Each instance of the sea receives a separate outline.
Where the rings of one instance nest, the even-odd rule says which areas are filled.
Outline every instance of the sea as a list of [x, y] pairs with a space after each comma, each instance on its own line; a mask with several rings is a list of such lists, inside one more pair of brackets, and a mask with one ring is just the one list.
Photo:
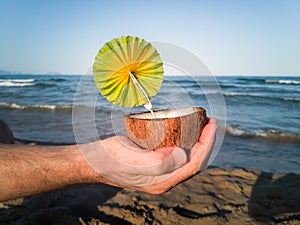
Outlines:
[[[166, 76], [159, 91], [151, 100], [154, 110], [193, 107], [202, 107], [206, 109], [209, 117], [214, 117], [218, 120], [219, 128], [216, 146], [210, 164], [211, 166], [235, 168], [256, 168], [269, 172], [300, 173], [300, 76], [215, 76], [211, 77], [199, 76]], [[125, 135], [122, 121], [124, 115], [139, 111], [146, 111], [145, 107], [126, 108], [114, 105], [101, 96], [95, 86], [93, 76], [87, 75], [49, 75], [9, 74], [0, 76], [0, 119], [10, 127], [16, 139], [25, 143], [33, 142], [44, 145], [62, 145], [87, 142], [105, 138], [115, 135]]]

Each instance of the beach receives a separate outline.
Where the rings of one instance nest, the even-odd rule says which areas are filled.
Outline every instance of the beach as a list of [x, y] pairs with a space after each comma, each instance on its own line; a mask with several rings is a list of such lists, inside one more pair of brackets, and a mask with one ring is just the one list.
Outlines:
[[[202, 77], [166, 77], [159, 93], [152, 100], [156, 110], [168, 108], [201, 106], [207, 109], [208, 117], [214, 117], [218, 120], [219, 128], [223, 133], [215, 159], [210, 163], [209, 169], [180, 184], [165, 194], [153, 195], [127, 189], [122, 189], [100, 184], [82, 184], [33, 196], [0, 203], [0, 224], [133, 224], [266, 224], [300, 224], [300, 156], [299, 152], [300, 134], [300, 123], [299, 116], [300, 106], [299, 77], [218, 77], [217, 85]], [[82, 76], [18, 75], [1, 75], [0, 80], [0, 119], [7, 123], [18, 143], [25, 144], [52, 145], [62, 145], [88, 142], [116, 135], [124, 135], [122, 120], [124, 114], [131, 112], [113, 106], [98, 94], [93, 84], [92, 76], [88, 76], [86, 80], [82, 80]], [[212, 110], [210, 100], [224, 95], [227, 115], [226, 120]], [[74, 99], [75, 93], [78, 98], [75, 105], [82, 110], [78, 120], [74, 119]], [[77, 123], [84, 121], [79, 131], [73, 130]], [[82, 94], [77, 88], [80, 81], [85, 90]], [[87, 116], [91, 111], [95, 113], [92, 122]]]
[[[300, 0], [238, 1], [199, 1], [195, 0], [179, 1], [44, 1], [0, 0], [0, 200], [0, 225], [278, 225], [300, 225], [300, 14]], [[159, 193], [169, 187], [173, 187], [163, 194], [155, 195], [137, 190]], [[163, 143], [173, 144], [163, 149]], [[161, 119], [160, 110], [167, 116]], [[142, 117], [148, 121], [137, 122]]]
[[241, 169], [209, 168], [209, 169], [180, 184], [165, 194], [159, 195], [152, 195], [137, 191], [112, 187], [101, 184], [78, 185], [55, 191], [40, 194], [33, 196], [0, 203], [0, 224], [60, 224], [81, 225], [114, 224], [190, 224], [218, 224], [300, 224], [300, 194], [299, 190], [300, 180], [300, 175], [289, 173], [270, 173], [254, 169]]

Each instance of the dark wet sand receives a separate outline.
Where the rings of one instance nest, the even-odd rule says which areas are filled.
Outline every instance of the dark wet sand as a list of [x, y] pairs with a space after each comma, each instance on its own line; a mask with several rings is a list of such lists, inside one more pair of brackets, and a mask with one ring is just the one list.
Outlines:
[[16, 200], [0, 203], [0, 224], [75, 224], [161, 224], [165, 225], [172, 224], [203, 224], [207, 225], [214, 224], [300, 224], [300, 174], [275, 174], [252, 169], [234, 169], [212, 168], [177, 186], [163, 195], [151, 195], [136, 191], [125, 189], [121, 189], [100, 184], [71, 186], [63, 189]]

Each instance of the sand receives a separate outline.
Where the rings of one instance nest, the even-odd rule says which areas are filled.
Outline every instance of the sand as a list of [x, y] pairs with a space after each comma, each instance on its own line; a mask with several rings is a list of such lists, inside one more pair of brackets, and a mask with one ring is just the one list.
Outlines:
[[100, 184], [78, 185], [59, 190], [28, 197], [0, 203], [0, 224], [68, 224], [72, 225], [81, 224], [91, 225], [102, 224], [161, 224], [166, 225], [183, 224], [187, 225], [200, 224], [208, 225], [215, 224], [300, 224], [300, 174], [275, 174], [252, 169], [234, 169], [212, 168], [205, 172], [197, 175], [162, 195], [152, 195], [127, 189], [121, 189]]

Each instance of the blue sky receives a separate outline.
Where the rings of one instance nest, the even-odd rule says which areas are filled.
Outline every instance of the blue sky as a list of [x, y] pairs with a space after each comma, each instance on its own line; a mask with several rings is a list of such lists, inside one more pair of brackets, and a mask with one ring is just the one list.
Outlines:
[[57, 72], [65, 74], [83, 74], [92, 64], [95, 56], [104, 43], [115, 37], [126, 35], [136, 35], [148, 41], [162, 41], [178, 45], [196, 54], [210, 69], [215, 75], [300, 75], [300, 0], [239, 0], [175, 1], [155, 1], [129, 1], [100, 1], [56, 0], [46, 1], [0, 0], [0, 69], [18, 72], [31, 73], [40, 73]]

